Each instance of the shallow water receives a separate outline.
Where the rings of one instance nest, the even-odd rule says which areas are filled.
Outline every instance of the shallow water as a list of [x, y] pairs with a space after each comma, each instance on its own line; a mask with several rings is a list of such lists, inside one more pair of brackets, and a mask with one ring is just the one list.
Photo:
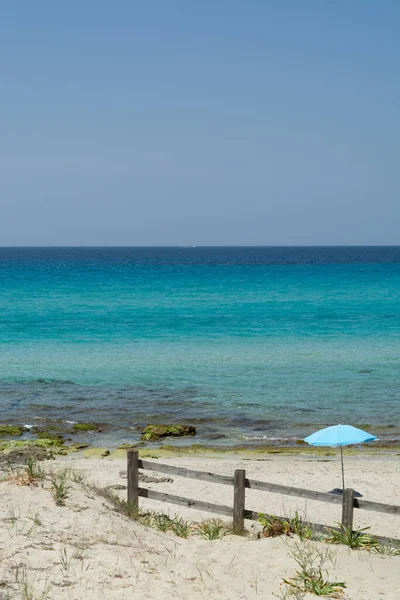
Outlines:
[[138, 440], [138, 427], [150, 422], [183, 420], [198, 425], [197, 442], [224, 445], [267, 442], [290, 443], [325, 425], [346, 422], [365, 427], [385, 440], [400, 440], [400, 248], [212, 248], [0, 249], [0, 422], [93, 421], [104, 423], [103, 442]]

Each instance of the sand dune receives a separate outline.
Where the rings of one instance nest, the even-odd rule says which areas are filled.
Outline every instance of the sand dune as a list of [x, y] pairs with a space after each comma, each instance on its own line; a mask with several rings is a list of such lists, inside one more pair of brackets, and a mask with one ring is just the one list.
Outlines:
[[[57, 506], [49, 477], [30, 486], [4, 472], [4, 480], [0, 484], [0, 599], [13, 598], [86, 600], [163, 599], [167, 598], [194, 599], [271, 599], [283, 592], [282, 578], [293, 576], [296, 564], [288, 554], [297, 540], [290, 538], [258, 539], [228, 535], [221, 540], [209, 541], [196, 536], [184, 539], [147, 528], [114, 511], [113, 507], [83, 482], [89, 482], [101, 487], [112, 485], [118, 495], [125, 496], [124, 483], [125, 460], [68, 458], [42, 463], [47, 472], [57, 473], [70, 466], [65, 506]], [[246, 460], [234, 458], [177, 457], [163, 462], [229, 474], [236, 468], [245, 468], [250, 477], [327, 491], [338, 484], [340, 477], [338, 461], [321, 462], [305, 457], [278, 457], [266, 461]], [[347, 582], [344, 598], [358, 600], [397, 599], [400, 586], [400, 557], [387, 557], [330, 546], [336, 552], [336, 564], [329, 567], [331, 578]], [[367, 499], [396, 503], [399, 496], [400, 477], [396, 459], [353, 457], [347, 460], [348, 482], [361, 491]], [[248, 508], [276, 513], [304, 510], [313, 521], [333, 523], [341, 516], [338, 507], [321, 503], [301, 502], [276, 495], [254, 492], [248, 495]], [[233, 491], [229, 487], [173, 477], [173, 482], [146, 483], [146, 487], [231, 505]], [[400, 538], [400, 518], [358, 511], [356, 526], [370, 525], [375, 533]], [[185, 519], [200, 520], [211, 516], [141, 499], [142, 506], [181, 514]]]

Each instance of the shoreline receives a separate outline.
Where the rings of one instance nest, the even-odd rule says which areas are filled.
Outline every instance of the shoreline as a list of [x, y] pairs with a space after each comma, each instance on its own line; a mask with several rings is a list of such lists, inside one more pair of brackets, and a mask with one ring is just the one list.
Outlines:
[[[139, 453], [139, 457], [144, 458], [152, 457], [157, 458], [163, 457], [208, 456], [213, 458], [234, 457], [242, 457], [248, 460], [262, 460], [263, 455], [267, 456], [316, 457], [338, 457], [338, 449], [334, 447], [322, 447], [310, 446], [306, 443], [293, 446], [264, 445], [260, 446], [236, 446], [224, 447], [200, 444], [182, 445], [175, 445], [170, 443], [160, 444], [130, 444], [126, 443], [119, 446], [91, 444], [87, 442], [74, 442], [70, 444], [60, 443], [56, 440], [48, 439], [34, 439], [22, 440], [18, 438], [5, 440], [0, 438], [0, 455], [6, 455], [12, 452], [20, 452], [28, 454], [36, 449], [55, 456], [70, 456], [74, 455], [85, 457], [119, 459], [126, 456], [128, 449], [136, 449]], [[388, 444], [371, 443], [354, 446], [346, 446], [345, 451], [345, 456], [400, 456], [400, 443]]]

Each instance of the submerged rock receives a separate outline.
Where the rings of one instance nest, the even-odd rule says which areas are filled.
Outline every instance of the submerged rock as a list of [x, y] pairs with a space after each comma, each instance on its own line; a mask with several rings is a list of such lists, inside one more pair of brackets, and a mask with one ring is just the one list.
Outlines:
[[45, 425], [35, 426], [31, 428], [31, 433], [32, 433], [36, 435], [42, 432], [46, 432], [54, 434], [63, 434], [67, 432], [69, 430], [62, 423], [58, 422], [52, 422]]
[[202, 436], [206, 439], [211, 440], [225, 439], [229, 437], [225, 434], [221, 433], [211, 433], [207, 435]]
[[168, 437], [175, 437], [192, 436], [196, 434], [196, 428], [191, 425], [180, 425], [182, 424], [172, 425], [158, 424], [156, 425], [149, 425], [144, 428], [142, 432], [142, 439], [149, 441], [157, 441], [163, 438]]
[[96, 431], [101, 431], [101, 429], [98, 424], [94, 423], [75, 423], [72, 428], [75, 433], [81, 432]]

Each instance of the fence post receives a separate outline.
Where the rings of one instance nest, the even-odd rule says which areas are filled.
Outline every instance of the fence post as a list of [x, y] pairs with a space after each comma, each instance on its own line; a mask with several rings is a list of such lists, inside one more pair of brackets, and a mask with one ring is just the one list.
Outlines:
[[127, 503], [129, 508], [135, 510], [138, 508], [139, 488], [139, 474], [138, 465], [139, 455], [137, 450], [130, 449], [127, 453]]
[[353, 523], [354, 501], [354, 489], [348, 488], [343, 490], [342, 518], [342, 526], [348, 529], [353, 530]]
[[245, 479], [246, 477], [245, 470], [235, 470], [234, 475], [234, 495], [233, 518], [233, 534], [241, 534], [244, 530], [244, 523], [245, 501]]

